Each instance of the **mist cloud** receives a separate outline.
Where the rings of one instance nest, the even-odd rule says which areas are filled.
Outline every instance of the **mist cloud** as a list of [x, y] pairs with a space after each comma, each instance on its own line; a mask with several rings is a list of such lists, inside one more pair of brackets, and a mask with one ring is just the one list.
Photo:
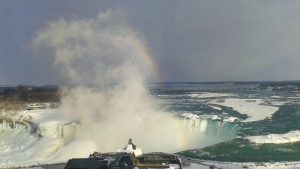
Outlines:
[[[75, 87], [67, 87], [63, 91], [62, 103], [60, 107], [60, 111], [71, 120], [79, 120], [81, 123], [81, 130], [77, 132], [77, 139], [82, 140], [90, 140], [98, 146], [99, 151], [115, 151], [123, 146], [130, 137], [139, 145], [147, 151], [162, 151], [173, 152], [189, 148], [193, 148], [199, 146], [200, 139], [202, 139], [201, 144], [208, 141], [196, 134], [188, 132], [178, 132], [178, 122], [184, 123], [171, 115], [162, 111], [157, 102], [150, 94], [145, 85], [147, 74], [151, 72], [145, 60], [145, 54], [140, 46], [146, 44], [127, 23], [121, 12], [109, 11], [100, 14], [96, 18], [81, 20], [68, 20], [60, 19], [50, 23], [38, 33], [34, 41], [36, 48], [50, 48], [49, 52], [53, 53], [55, 60], [55, 65], [59, 68], [70, 84], [75, 84]], [[183, 137], [186, 141], [182, 142]]]

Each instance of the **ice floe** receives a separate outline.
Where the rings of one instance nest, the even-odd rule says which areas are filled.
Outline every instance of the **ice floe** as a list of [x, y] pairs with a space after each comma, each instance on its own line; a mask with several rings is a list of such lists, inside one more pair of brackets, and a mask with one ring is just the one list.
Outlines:
[[221, 99], [213, 100], [209, 103], [214, 104], [216, 104], [228, 107], [230, 107], [242, 114], [245, 114], [249, 116], [250, 117], [243, 121], [244, 122], [258, 121], [272, 116], [278, 109], [278, 107], [263, 105], [264, 101], [265, 100], [259, 99], [244, 99], [232, 98], [229, 98], [225, 99]]
[[214, 109], [218, 110], [222, 110], [222, 108], [214, 105], [208, 105]]
[[300, 141], [300, 131], [298, 130], [294, 130], [296, 131], [291, 131], [287, 133], [283, 134], [274, 134], [264, 135], [256, 136], [252, 136], [244, 137], [248, 140], [252, 142], [260, 144], [265, 143], [272, 143], [276, 144], [287, 143], [297, 142]]
[[189, 94], [190, 97], [197, 98], [211, 98], [226, 97], [230, 97], [235, 96], [234, 94], [230, 93], [218, 93], [208, 92], [204, 92], [202, 93], [197, 93]]

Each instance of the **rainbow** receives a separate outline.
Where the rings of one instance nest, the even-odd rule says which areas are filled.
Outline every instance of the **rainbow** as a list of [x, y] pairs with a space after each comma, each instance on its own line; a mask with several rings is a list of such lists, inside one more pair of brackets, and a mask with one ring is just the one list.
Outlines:
[[173, 119], [175, 120], [174, 123], [175, 121], [176, 135], [176, 139], [175, 137], [176, 142], [179, 147], [181, 151], [184, 150], [186, 150], [188, 147], [188, 143], [186, 139], [186, 134], [185, 136], [186, 131], [184, 129], [182, 125], [183, 120], [178, 118]]
[[151, 53], [150, 51], [145, 44], [141, 43], [138, 43], [136, 47], [142, 52], [143, 59], [144, 59], [146, 63], [149, 67], [151, 69], [152, 73], [157, 81], [157, 82], [161, 82], [162, 81], [162, 77], [161, 77], [159, 68], [158, 67], [155, 59]]

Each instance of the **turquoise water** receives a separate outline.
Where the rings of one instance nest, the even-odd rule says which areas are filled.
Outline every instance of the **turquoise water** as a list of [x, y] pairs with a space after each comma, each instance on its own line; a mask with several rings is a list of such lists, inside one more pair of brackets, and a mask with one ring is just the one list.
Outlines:
[[[252, 82], [248, 83], [244, 82], [242, 83], [171, 83], [159, 84], [151, 88], [153, 94], [160, 99], [164, 101], [166, 110], [179, 116], [185, 113], [192, 113], [200, 116], [200, 118], [218, 117], [218, 119], [209, 119], [213, 121], [222, 121], [231, 117], [237, 118], [236, 122], [222, 122], [227, 126], [225, 130], [221, 130], [225, 136], [227, 131], [230, 135], [224, 142], [202, 148], [191, 150], [186, 150], [178, 153], [187, 157], [209, 160], [236, 162], [262, 162], [285, 161], [300, 161], [300, 142], [287, 143], [283, 144], [255, 144], [243, 138], [249, 136], [255, 136], [271, 134], [281, 134], [296, 130], [300, 130], [300, 82]], [[260, 99], [264, 100], [263, 105], [278, 107], [278, 110], [270, 118], [258, 121], [250, 122], [241, 122], [249, 117], [232, 109], [233, 108], [217, 105], [210, 105], [210, 101], [217, 100], [223, 100], [228, 98], [251, 99]], [[225, 96], [201, 97], [200, 93], [210, 93], [223, 94]], [[217, 133], [218, 129], [210, 129], [214, 131]], [[218, 109], [211, 107], [217, 106]], [[215, 127], [217, 125], [211, 125]]]

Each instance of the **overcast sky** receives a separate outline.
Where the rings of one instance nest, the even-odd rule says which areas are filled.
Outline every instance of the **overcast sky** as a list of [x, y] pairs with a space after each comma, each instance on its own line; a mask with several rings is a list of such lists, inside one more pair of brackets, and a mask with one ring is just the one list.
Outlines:
[[134, 29], [142, 34], [146, 40], [160, 70], [163, 81], [241, 81], [264, 80], [300, 80], [300, 0], [294, 0], [174, 0], [121, 0], [117, 1], [111, 0], [49, 0], [45, 1], [35, 0], [18, 1], [8, 0], [1, 0], [0, 5], [0, 85], [21, 84], [31, 84], [38, 85], [63, 83], [63, 78], [53, 65], [53, 59], [34, 55], [31, 46], [31, 42], [37, 32], [46, 26], [48, 22], [57, 20], [58, 18], [75, 19], [89, 19], [97, 16], [99, 12], [104, 12], [108, 10], [120, 10], [126, 14], [127, 21]]

